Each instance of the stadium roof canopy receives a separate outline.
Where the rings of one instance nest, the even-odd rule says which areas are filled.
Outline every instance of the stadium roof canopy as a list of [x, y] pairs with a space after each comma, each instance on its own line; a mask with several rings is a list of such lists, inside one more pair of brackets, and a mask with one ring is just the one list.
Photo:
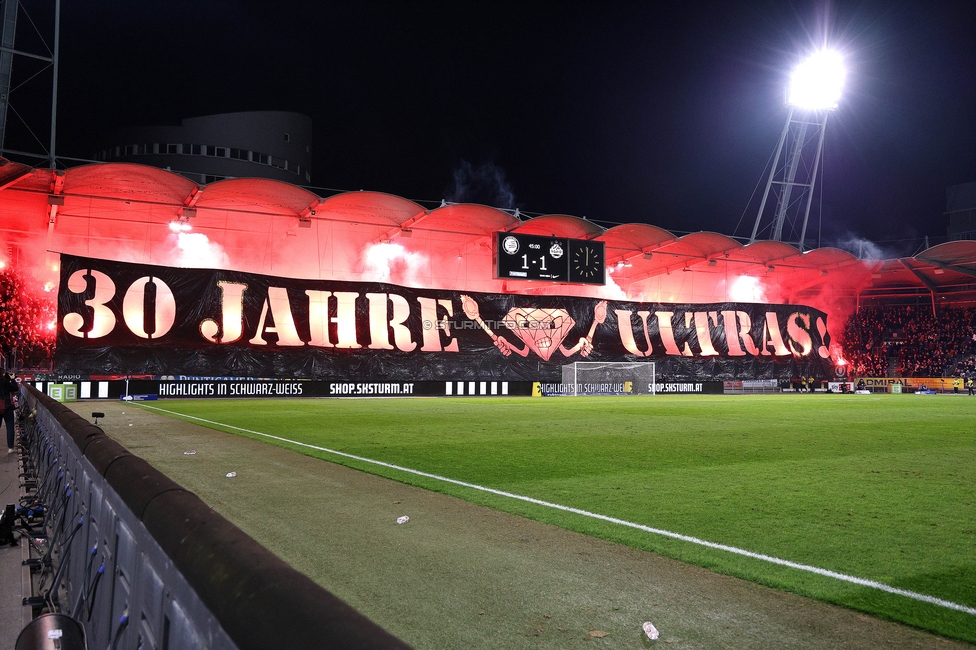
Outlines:
[[[782, 300], [800, 300], [830, 287], [832, 293], [863, 301], [930, 300], [949, 303], [976, 299], [976, 241], [958, 241], [939, 245], [907, 258], [868, 261], [831, 247], [802, 252], [785, 243], [766, 241], [746, 245], [719, 233], [701, 232], [680, 236], [647, 224], [624, 224], [605, 229], [588, 220], [566, 215], [549, 215], [523, 220], [508, 212], [480, 205], [452, 204], [431, 209], [390, 194], [360, 191], [322, 197], [294, 185], [267, 179], [232, 179], [201, 185], [162, 169], [133, 164], [96, 164], [61, 170], [36, 169], [0, 159], [0, 241], [22, 256], [13, 262], [27, 265], [43, 250], [172, 266], [216, 266], [269, 274], [332, 279], [373, 279], [444, 288], [551, 293], [555, 288], [494, 279], [492, 267], [493, 233], [504, 231], [604, 241], [611, 283], [633, 298], [655, 282], [660, 296], [673, 295], [675, 286], [684, 300], [705, 302], [719, 295], [714, 291], [688, 288], [683, 271], [730, 286], [730, 277], [756, 277]], [[201, 238], [205, 252], [195, 255], [179, 238], [179, 227]], [[587, 295], [593, 288], [563, 286], [557, 292]], [[373, 253], [387, 256], [378, 267]]]

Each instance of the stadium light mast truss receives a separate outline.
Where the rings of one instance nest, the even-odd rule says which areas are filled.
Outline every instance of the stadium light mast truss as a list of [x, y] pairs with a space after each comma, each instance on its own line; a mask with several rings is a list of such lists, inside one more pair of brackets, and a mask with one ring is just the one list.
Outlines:
[[[784, 241], [784, 226], [788, 226], [787, 242], [796, 243], [801, 251], [805, 249], [805, 239], [813, 195], [822, 156], [826, 122], [831, 111], [838, 106], [846, 74], [841, 54], [832, 50], [821, 50], [811, 55], [793, 70], [787, 101], [789, 113], [775, 152], [763, 196], [749, 242], [755, 242], [759, 233], [771, 229], [767, 240]], [[771, 195], [776, 199], [771, 218], [763, 219]], [[799, 236], [794, 242], [790, 238]]]
[[[15, 49], [18, 12], [23, 9], [20, 0], [0, 0], [0, 156], [11, 153], [36, 159], [46, 159], [51, 169], [56, 168], [57, 101], [59, 62], [60, 28], [60, 16], [61, 0], [54, 0], [53, 46], [48, 47], [47, 40], [37, 32], [48, 55], [44, 55]], [[42, 154], [14, 150], [5, 148], [8, 122], [9, 97], [11, 92], [13, 57], [16, 55], [48, 63], [52, 71], [50, 130], [49, 150]], [[24, 86], [32, 77], [20, 84]], [[33, 20], [29, 23], [36, 30]]]

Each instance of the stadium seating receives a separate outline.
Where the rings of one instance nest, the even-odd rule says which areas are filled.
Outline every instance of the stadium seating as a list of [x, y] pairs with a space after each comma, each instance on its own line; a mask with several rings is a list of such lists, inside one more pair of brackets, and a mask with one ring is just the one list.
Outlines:
[[976, 308], [942, 308], [936, 318], [929, 307], [902, 306], [863, 308], [849, 319], [844, 330], [845, 351], [855, 376], [868, 377], [902, 376], [907, 377], [924, 377], [969, 376], [976, 372]]

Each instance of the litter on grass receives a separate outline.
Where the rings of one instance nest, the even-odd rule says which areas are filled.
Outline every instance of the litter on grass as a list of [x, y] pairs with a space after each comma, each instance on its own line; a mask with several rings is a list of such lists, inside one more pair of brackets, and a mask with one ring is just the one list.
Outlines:
[[407, 523], [410, 519], [409, 516], [402, 516], [397, 518], [396, 522], [398, 525]]
[[659, 632], [651, 622], [644, 622], [642, 626], [643, 630], [649, 639], [654, 640], [659, 639]]
[[193, 450], [189, 450], [184, 452], [184, 455], [195, 455], [197, 451]]
[[226, 477], [231, 478], [232, 478], [237, 476], [236, 472], [230, 472], [226, 474]]

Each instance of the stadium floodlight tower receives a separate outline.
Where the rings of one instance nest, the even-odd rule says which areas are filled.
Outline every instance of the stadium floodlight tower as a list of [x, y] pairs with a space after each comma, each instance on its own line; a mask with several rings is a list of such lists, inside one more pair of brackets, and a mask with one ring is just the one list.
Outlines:
[[[805, 247], [805, 237], [814, 190], [822, 155], [825, 130], [828, 114], [838, 106], [846, 75], [842, 56], [836, 51], [826, 49], [815, 52], [797, 66], [793, 71], [787, 101], [789, 112], [785, 127], [780, 137], [753, 230], [749, 242], [755, 242], [759, 233], [771, 228], [767, 238], [774, 241], [784, 241], [784, 226], [789, 222], [788, 241], [796, 243], [801, 252]], [[776, 206], [771, 219], [763, 226], [764, 213], [771, 194], [776, 196]], [[788, 150], [781, 166], [784, 147]], [[796, 230], [802, 214], [802, 225]]]

